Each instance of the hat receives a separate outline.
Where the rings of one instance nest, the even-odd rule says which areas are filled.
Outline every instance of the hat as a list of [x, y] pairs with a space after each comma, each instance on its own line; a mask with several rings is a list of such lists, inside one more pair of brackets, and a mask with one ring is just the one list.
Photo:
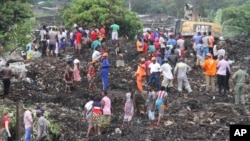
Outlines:
[[212, 57], [211, 53], [207, 53], [206, 56], [211, 57]]
[[77, 27], [77, 24], [74, 24], [73, 27]]
[[167, 45], [168, 48], [172, 49], [174, 47], [171, 45]]
[[80, 62], [78, 59], [74, 59], [73, 63], [76, 64]]
[[37, 115], [41, 115], [42, 114], [42, 110], [38, 109], [37, 111], [36, 109], [36, 113]]
[[91, 61], [90, 64], [95, 64], [97, 62], [95, 61]]
[[151, 61], [155, 61], [156, 59], [157, 58], [153, 57], [152, 56]]
[[222, 36], [218, 38], [220, 39], [218, 40], [224, 40], [224, 37]]
[[145, 58], [141, 58], [142, 63], [144, 61], [146, 61]]
[[22, 108], [25, 109], [29, 109], [29, 105], [27, 104], [23, 104]]
[[104, 52], [102, 56], [104, 57], [108, 57], [108, 53], [106, 52]]
[[164, 62], [168, 62], [168, 59], [166, 58], [162, 61]]

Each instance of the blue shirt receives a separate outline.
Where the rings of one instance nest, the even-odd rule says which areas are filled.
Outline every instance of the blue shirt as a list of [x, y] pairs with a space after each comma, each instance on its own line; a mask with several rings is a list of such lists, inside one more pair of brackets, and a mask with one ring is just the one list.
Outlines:
[[199, 43], [198, 45], [197, 43], [195, 50], [197, 54], [197, 55], [202, 56], [203, 54], [203, 46]]
[[109, 70], [109, 62], [107, 58], [105, 58], [101, 60], [102, 66], [102, 70]]
[[202, 37], [202, 35], [195, 35], [193, 38], [194, 42], [197, 44], [198, 44]]
[[169, 49], [170, 50], [165, 50], [164, 54], [164, 58], [167, 59], [171, 54], [171, 50]]
[[171, 39], [171, 38], [167, 41], [167, 45], [172, 45], [173, 47], [176, 43], [176, 40], [175, 39]]

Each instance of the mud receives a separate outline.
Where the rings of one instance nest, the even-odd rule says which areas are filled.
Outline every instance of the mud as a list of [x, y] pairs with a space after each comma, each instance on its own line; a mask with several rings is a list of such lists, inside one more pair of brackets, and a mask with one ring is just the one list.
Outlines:
[[[202, 73], [194, 70], [189, 73], [190, 82], [194, 92], [190, 94], [186, 98], [175, 90], [169, 93], [169, 102], [167, 111], [162, 122], [162, 128], [158, 128], [151, 131], [146, 129], [149, 125], [148, 118], [143, 109], [144, 105], [144, 98], [139, 94], [135, 95], [138, 109], [132, 121], [132, 127], [125, 129], [121, 129], [121, 134], [115, 132], [115, 128], [120, 128], [123, 117], [123, 106], [121, 104], [128, 87], [132, 87], [136, 90], [136, 85], [133, 76], [136, 67], [137, 61], [142, 55], [137, 55], [135, 51], [134, 43], [128, 43], [125, 41], [121, 41], [122, 48], [125, 50], [126, 67], [122, 69], [115, 68], [115, 57], [114, 48], [108, 44], [107, 48], [110, 52], [109, 60], [112, 66], [110, 72], [110, 84], [111, 88], [108, 92], [108, 96], [112, 99], [112, 119], [110, 128], [102, 130], [102, 135], [97, 137], [92, 135], [89, 139], [84, 138], [87, 130], [87, 124], [82, 122], [82, 107], [88, 99], [90, 95], [98, 95], [102, 86], [100, 78], [97, 78], [96, 82], [99, 89], [94, 92], [88, 92], [87, 87], [86, 70], [91, 54], [88, 53], [82, 56], [80, 69], [83, 79], [81, 84], [74, 89], [73, 93], [69, 94], [64, 92], [65, 85], [63, 79], [64, 68], [66, 67], [65, 56], [50, 58], [42, 58], [32, 61], [28, 69], [27, 77], [33, 80], [32, 83], [24, 82], [12, 83], [10, 98], [14, 101], [25, 101], [33, 105], [39, 105], [49, 112], [49, 117], [53, 119], [61, 125], [60, 136], [53, 141], [78, 141], [87, 140], [94, 141], [98, 140], [121, 141], [132, 141], [136, 140], [141, 141], [148, 141], [171, 140], [176, 141], [221, 140], [229, 140], [229, 124], [245, 124], [249, 123], [249, 85], [246, 86], [246, 99], [247, 103], [245, 107], [234, 106], [234, 98], [232, 93], [221, 96], [216, 94], [204, 93], [205, 83]], [[239, 65], [244, 64], [249, 68], [249, 60], [248, 55], [250, 51], [248, 47], [250, 40], [245, 41], [229, 40], [227, 42], [230, 59], [234, 60], [233, 71], [237, 69]], [[189, 65], [192, 65], [192, 58], [188, 58]], [[69, 49], [69, 54], [74, 54]], [[233, 88], [231, 83], [231, 89]]]

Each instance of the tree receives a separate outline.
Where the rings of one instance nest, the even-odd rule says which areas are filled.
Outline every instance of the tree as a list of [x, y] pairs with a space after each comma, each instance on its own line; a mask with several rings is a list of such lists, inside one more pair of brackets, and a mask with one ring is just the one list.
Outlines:
[[66, 27], [72, 27], [74, 23], [75, 23], [82, 26], [83, 24], [86, 28], [90, 28], [99, 27], [105, 24], [108, 28], [113, 22], [115, 22], [120, 25], [120, 31], [122, 34], [131, 36], [135, 34], [137, 30], [141, 29], [141, 23], [140, 25], [139, 20], [136, 13], [131, 12], [126, 9], [122, 7], [122, 3], [121, 0], [74, 0], [71, 8], [65, 10], [62, 17], [64, 19]]
[[[11, 39], [12, 35], [8, 33], [11, 32], [16, 28], [15, 27], [14, 25], [18, 25], [24, 23], [25, 20], [30, 18], [32, 15], [31, 8], [28, 3], [27, 4], [25, 0], [4, 0], [0, 1], [0, 41], [0, 45], [1, 43], [4, 47], [11, 42]], [[18, 35], [21, 36], [23, 36], [23, 34]]]

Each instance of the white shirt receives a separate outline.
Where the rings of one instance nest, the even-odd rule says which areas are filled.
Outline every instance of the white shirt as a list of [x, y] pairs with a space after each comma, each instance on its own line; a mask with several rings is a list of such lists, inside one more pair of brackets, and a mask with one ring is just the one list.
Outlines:
[[45, 36], [47, 33], [44, 29], [40, 31], [41, 41], [46, 41]]
[[217, 52], [217, 46], [215, 45], [214, 44], [213, 51], [214, 56], [218, 56], [217, 55], [218, 50]]
[[217, 53], [218, 59], [221, 55], [222, 56], [224, 57], [226, 52], [225, 53], [225, 49], [219, 49]]
[[151, 74], [155, 72], [159, 72], [161, 68], [160, 64], [156, 62], [154, 65], [154, 63], [150, 63], [149, 68], [150, 68], [150, 72]]
[[97, 60], [101, 57], [101, 53], [99, 51], [95, 50], [92, 55], [92, 61], [96, 61]]
[[161, 70], [164, 78], [171, 79], [173, 79], [173, 75], [171, 71], [172, 69], [172, 68], [168, 63], [164, 63], [161, 67]]
[[33, 120], [31, 111], [27, 110], [24, 112], [24, 117], [23, 115], [25, 129], [30, 128], [28, 127], [32, 127]]
[[180, 49], [184, 49], [184, 45], [185, 41], [182, 39], [178, 39], [176, 43], [179, 47]]
[[163, 37], [160, 37], [159, 40], [160, 46], [161, 48], [165, 48], [167, 46], [164, 44], [165, 40]]
[[74, 33], [72, 32], [70, 32], [70, 39], [74, 39], [73, 38]]

